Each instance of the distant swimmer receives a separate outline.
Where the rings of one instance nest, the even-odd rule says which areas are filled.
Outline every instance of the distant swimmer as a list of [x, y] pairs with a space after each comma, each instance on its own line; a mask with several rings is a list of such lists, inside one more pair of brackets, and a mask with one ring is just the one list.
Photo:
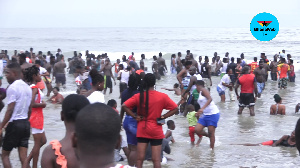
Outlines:
[[277, 104], [271, 105], [270, 110], [270, 115], [276, 115], [278, 114], [285, 115], [285, 111], [286, 109], [285, 105], [282, 104], [282, 98], [277, 94], [274, 95], [274, 100], [276, 103]]
[[174, 94], [178, 96], [182, 95], [181, 94], [181, 91], [179, 87], [179, 84], [177, 83], [175, 83], [173, 87], [173, 89], [161, 88], [168, 91], [174, 91], [175, 93]]
[[230, 145], [235, 145], [252, 146], [262, 146], [260, 145], [266, 146], [270, 146], [274, 147], [278, 146], [291, 147], [296, 147], [295, 131], [294, 131], [290, 134], [292, 135], [286, 135], [282, 136], [279, 140], [272, 140], [256, 144], [247, 143], [245, 144], [232, 144]]

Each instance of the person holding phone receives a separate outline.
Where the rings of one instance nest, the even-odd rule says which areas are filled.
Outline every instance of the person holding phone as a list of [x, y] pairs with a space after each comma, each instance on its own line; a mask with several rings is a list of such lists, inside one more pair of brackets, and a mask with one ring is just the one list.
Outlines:
[[[148, 143], [150, 143], [152, 152], [152, 160], [155, 168], [161, 167], [161, 147], [163, 138], [165, 137], [163, 132], [162, 127], [163, 119], [167, 118], [175, 114], [178, 110], [176, 103], [170, 99], [168, 95], [154, 90], [156, 79], [154, 74], [149, 73], [145, 75], [139, 88], [141, 93], [136, 94], [129, 99], [123, 103], [122, 108], [126, 113], [134, 118], [138, 121], [137, 130], [137, 142], [138, 140], [137, 149], [137, 159], [136, 166], [139, 168], [143, 167], [143, 163], [145, 156], [145, 154]], [[137, 116], [131, 110], [137, 106]], [[171, 110], [162, 116], [162, 114], [163, 109]]]

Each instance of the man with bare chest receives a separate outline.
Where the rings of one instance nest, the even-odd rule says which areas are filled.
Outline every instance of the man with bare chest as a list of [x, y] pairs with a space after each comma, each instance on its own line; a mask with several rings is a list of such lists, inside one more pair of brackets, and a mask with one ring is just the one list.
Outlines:
[[271, 75], [271, 80], [273, 81], [277, 81], [277, 74], [278, 70], [277, 69], [278, 64], [277, 60], [277, 56], [275, 54], [274, 58], [274, 62], [273, 60], [270, 65]]
[[259, 67], [255, 69], [253, 73], [254, 73], [257, 83], [258, 97], [259, 99], [261, 95], [261, 94], [264, 89], [265, 85], [265, 80], [266, 70], [264, 68], [264, 62], [261, 60], [259, 63]]
[[162, 53], [159, 53], [159, 57], [157, 61], [159, 69], [158, 70], [158, 71], [161, 76], [165, 76], [165, 71], [167, 74], [167, 67], [165, 63], [165, 59], [163, 58], [162, 57]]
[[23, 74], [25, 70], [26, 69], [32, 66], [32, 64], [31, 63], [27, 63], [26, 60], [26, 54], [23, 53], [19, 55], [19, 61]]
[[102, 67], [100, 71], [101, 73], [103, 70], [104, 78], [104, 83], [105, 81], [104, 85], [105, 83], [104, 88], [104, 94], [106, 94], [107, 87], [108, 88], [110, 88], [110, 95], [112, 92], [112, 83], [111, 78], [113, 78], [115, 86], [116, 84], [116, 82], [114, 76], [112, 72], [112, 67], [113, 67], [111, 63], [110, 62], [109, 58], [107, 58], [106, 57], [105, 62]]
[[66, 64], [62, 58], [64, 57], [61, 55], [57, 57], [57, 63], [54, 64], [53, 73], [54, 78], [55, 76], [56, 81], [56, 85], [58, 88], [61, 83], [64, 89], [66, 86], [65, 87], [66, 79], [65, 72]]

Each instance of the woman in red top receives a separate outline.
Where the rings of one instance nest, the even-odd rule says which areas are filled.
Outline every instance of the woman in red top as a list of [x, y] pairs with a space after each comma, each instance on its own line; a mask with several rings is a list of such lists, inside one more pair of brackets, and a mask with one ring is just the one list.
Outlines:
[[[146, 149], [149, 142], [152, 150], [152, 160], [155, 168], [161, 167], [161, 146], [164, 135], [162, 128], [162, 124], [160, 124], [156, 121], [159, 120], [164, 119], [173, 115], [178, 111], [177, 104], [173, 101], [165, 94], [154, 90], [155, 80], [155, 75], [149, 73], [145, 75], [145, 76], [140, 87], [140, 93], [133, 96], [125, 102], [122, 106], [123, 110], [138, 121], [137, 130], [137, 136], [138, 140], [137, 149], [137, 162], [136, 166], [140, 168], [142, 167], [145, 156]], [[131, 110], [135, 107], [138, 108], [136, 116]], [[162, 114], [163, 109], [171, 110], [162, 116]]]
[[26, 159], [24, 164], [28, 167], [31, 160], [32, 159], [33, 159], [33, 163], [32, 168], [37, 168], [37, 164], [39, 157], [40, 148], [47, 142], [44, 129], [44, 123], [43, 110], [46, 106], [46, 104], [43, 100], [44, 95], [40, 89], [35, 84], [41, 81], [41, 77], [39, 72], [39, 68], [34, 65], [33, 66], [26, 69], [24, 74], [24, 78], [27, 83], [28, 81], [28, 83], [32, 89], [32, 99], [31, 104], [32, 110], [30, 115], [30, 119], [29, 119], [32, 130], [32, 132], [34, 140], [34, 145], [32, 150], [28, 157]]

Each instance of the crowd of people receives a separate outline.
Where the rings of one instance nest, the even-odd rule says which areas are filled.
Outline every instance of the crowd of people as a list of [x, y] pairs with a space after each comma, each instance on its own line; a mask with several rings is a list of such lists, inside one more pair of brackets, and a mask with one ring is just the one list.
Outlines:
[[[293, 61], [290, 54], [285, 55], [285, 51], [275, 55], [273, 61], [268, 60], [265, 53], [261, 53], [261, 59], [254, 58], [252, 63], [247, 64], [242, 53], [239, 59], [230, 58], [228, 51], [223, 59], [215, 51], [211, 64], [209, 56], [204, 56], [204, 62], [199, 55], [199, 61], [195, 60], [193, 55], [188, 49], [184, 59], [180, 52], [171, 55], [170, 73], [176, 75], [178, 81], [174, 84], [173, 88], [161, 88], [172, 92], [181, 97], [180, 101], [176, 103], [166, 94], [156, 91], [155, 86], [157, 80], [161, 80], [168, 72], [168, 67], [162, 53], [158, 53], [158, 58], [154, 55], [151, 70], [145, 66], [145, 55], [142, 54], [139, 64], [137, 63], [133, 51], [128, 58], [124, 55], [113, 64], [106, 53], [96, 56], [87, 50], [84, 57], [81, 53], [74, 52], [74, 56], [66, 60], [61, 50], [57, 50], [56, 55], [48, 51], [46, 56], [40, 51], [36, 55], [31, 47], [29, 51], [15, 51], [13, 56], [9, 57], [6, 50], [0, 53], [0, 87], [2, 83], [4, 73], [10, 86], [0, 89], [0, 109], [4, 109], [3, 99], [7, 99], [7, 108], [1, 124], [0, 134], [5, 133], [2, 142], [2, 163], [5, 168], [11, 167], [9, 156], [13, 148], [18, 148], [20, 160], [23, 168], [31, 167], [37, 168], [41, 147], [47, 143], [44, 125], [43, 109], [47, 106], [47, 102], [55, 104], [62, 104], [61, 119], [64, 123], [66, 132], [65, 137], [60, 140], [52, 140], [48, 146], [43, 151], [41, 163], [41, 167], [139, 167], [143, 167], [144, 160], [152, 160], [154, 167], [161, 167], [161, 162], [168, 160], [162, 153], [171, 153], [169, 142], [176, 143], [171, 131], [175, 129], [175, 123], [172, 119], [167, 121], [168, 130], [164, 133], [162, 127], [169, 116], [181, 114], [187, 118], [187, 122], [191, 144], [198, 146], [204, 136], [210, 139], [210, 148], [214, 150], [215, 142], [215, 133], [220, 117], [220, 110], [211, 97], [212, 87], [212, 76], [220, 76], [220, 81], [217, 85], [216, 91], [224, 103], [227, 87], [231, 102], [238, 99], [239, 105], [238, 115], [242, 113], [245, 107], [249, 108], [251, 117], [255, 115], [255, 105], [256, 99], [261, 97], [270, 71], [272, 81], [278, 81], [278, 89], [287, 89], [287, 82], [295, 82], [295, 75]], [[284, 136], [278, 140], [259, 143], [263, 145], [297, 147], [300, 151], [300, 130], [300, 123], [290, 136]], [[77, 94], [71, 94], [65, 98], [59, 93], [60, 89], [66, 87], [66, 72], [74, 75], [74, 82], [77, 86]], [[275, 104], [270, 107], [270, 115], [285, 115], [285, 107], [279, 94], [274, 95]], [[117, 108], [117, 100], [111, 99], [105, 104], [105, 96], [107, 88], [111, 94], [118, 79], [121, 104], [120, 112]], [[28, 142], [31, 133], [35, 142], [31, 151], [27, 156]], [[125, 159], [120, 154], [121, 149], [123, 150], [128, 162], [128, 166], [114, 163]], [[125, 129], [126, 137], [120, 135], [121, 127]], [[300, 104], [295, 107], [295, 112], [299, 112]], [[195, 133], [199, 139], [195, 142]], [[52, 81], [55, 81], [56, 86], [52, 86]], [[250, 146], [258, 144], [241, 144]], [[54, 96], [49, 97], [52, 91]], [[206, 126], [208, 131], [203, 131]], [[168, 110], [165, 114], [162, 110]]]

